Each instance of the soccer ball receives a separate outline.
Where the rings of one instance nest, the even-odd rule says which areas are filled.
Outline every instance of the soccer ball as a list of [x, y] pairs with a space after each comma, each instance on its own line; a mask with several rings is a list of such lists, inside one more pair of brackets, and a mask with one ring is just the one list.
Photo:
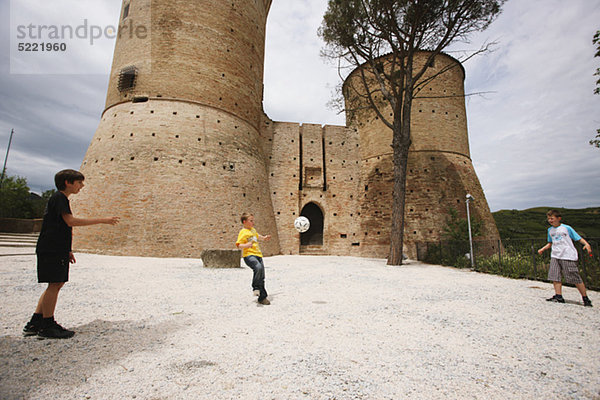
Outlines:
[[307, 231], [310, 227], [310, 222], [306, 217], [302, 216], [299, 216], [294, 222], [294, 226], [297, 231], [301, 233], [303, 233]]

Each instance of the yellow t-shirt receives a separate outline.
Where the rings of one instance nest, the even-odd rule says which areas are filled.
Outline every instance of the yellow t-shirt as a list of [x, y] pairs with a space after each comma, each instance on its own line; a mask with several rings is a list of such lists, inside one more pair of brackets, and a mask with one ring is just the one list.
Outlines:
[[258, 233], [254, 228], [250, 229], [244, 228], [240, 230], [237, 238], [236, 245], [241, 244], [245, 244], [252, 241], [254, 242], [252, 246], [253, 247], [242, 249], [242, 257], [246, 257], [252, 255], [258, 256], [259, 258], [263, 256], [258, 243]]

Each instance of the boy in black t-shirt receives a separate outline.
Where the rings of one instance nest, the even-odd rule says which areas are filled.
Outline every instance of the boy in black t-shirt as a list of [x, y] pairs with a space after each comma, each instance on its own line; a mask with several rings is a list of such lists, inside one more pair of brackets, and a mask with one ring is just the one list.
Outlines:
[[64, 283], [68, 281], [69, 263], [76, 263], [71, 247], [72, 241], [72, 227], [99, 224], [106, 224], [115, 225], [120, 221], [118, 217], [94, 219], [85, 219], [73, 217], [68, 198], [71, 194], [77, 194], [84, 185], [84, 176], [79, 171], [71, 170], [62, 170], [55, 175], [55, 183], [58, 191], [49, 199], [44, 216], [41, 230], [36, 247], [38, 283], [49, 283], [47, 288], [40, 297], [34, 314], [23, 330], [25, 336], [36, 335], [47, 338], [71, 338], [75, 332], [65, 329], [54, 321], [54, 312], [59, 292]]

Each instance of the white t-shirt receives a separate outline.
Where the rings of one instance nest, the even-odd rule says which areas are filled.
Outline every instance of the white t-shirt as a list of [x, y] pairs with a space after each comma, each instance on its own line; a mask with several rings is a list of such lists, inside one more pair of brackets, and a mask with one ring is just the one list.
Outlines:
[[578, 241], [582, 239], [573, 228], [566, 224], [562, 224], [557, 227], [552, 227], [548, 228], [548, 242], [552, 242], [551, 253], [551, 257], [556, 259], [571, 260], [575, 261], [578, 260], [578, 253], [574, 245], [573, 241]]

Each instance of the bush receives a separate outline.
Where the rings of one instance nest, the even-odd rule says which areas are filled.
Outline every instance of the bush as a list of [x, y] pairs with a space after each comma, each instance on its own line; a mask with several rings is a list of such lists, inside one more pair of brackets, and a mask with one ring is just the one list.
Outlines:
[[[498, 246], [498, 241], [474, 241], [475, 267], [476, 271], [504, 276], [512, 278], [523, 278], [546, 281], [549, 267], [549, 251], [542, 255], [537, 255], [537, 250], [545, 244], [546, 240], [534, 239], [517, 239], [513, 240], [505, 240]], [[464, 268], [470, 268], [470, 260], [462, 251], [469, 242], [441, 242], [432, 243], [418, 243], [418, 249], [419, 259], [427, 263]], [[588, 240], [593, 250], [593, 258], [579, 250], [579, 270], [587, 288], [591, 290], [600, 290], [600, 239], [589, 238]]]
[[42, 218], [48, 200], [54, 192], [54, 190], [44, 192], [42, 196], [32, 194], [27, 184], [26, 178], [12, 176], [4, 178], [0, 190], [0, 217], [5, 218], [22, 218], [26, 219], [33, 218]]

